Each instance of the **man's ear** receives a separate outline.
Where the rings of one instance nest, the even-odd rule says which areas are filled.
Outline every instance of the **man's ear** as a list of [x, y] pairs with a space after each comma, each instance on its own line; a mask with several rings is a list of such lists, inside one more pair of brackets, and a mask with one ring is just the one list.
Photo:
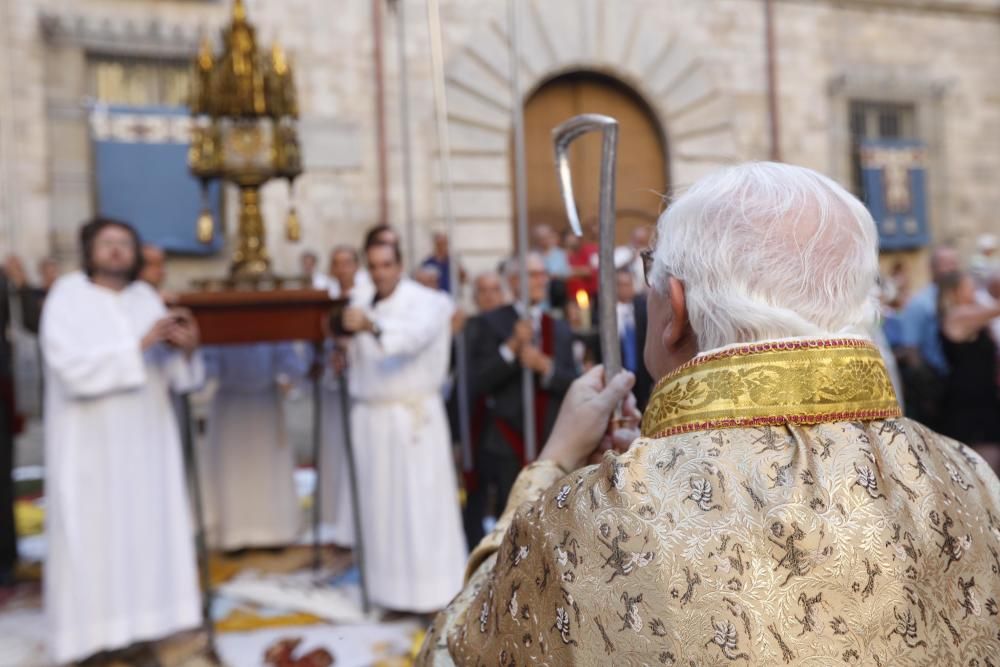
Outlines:
[[671, 312], [671, 320], [664, 329], [662, 335], [662, 344], [666, 350], [674, 350], [681, 346], [691, 334], [690, 325], [687, 315], [686, 304], [686, 297], [684, 284], [671, 275], [668, 279], [667, 294]]

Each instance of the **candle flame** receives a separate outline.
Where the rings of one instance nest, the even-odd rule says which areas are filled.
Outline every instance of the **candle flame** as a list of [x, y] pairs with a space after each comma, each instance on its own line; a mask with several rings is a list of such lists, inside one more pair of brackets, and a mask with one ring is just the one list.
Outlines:
[[589, 309], [590, 305], [589, 295], [585, 289], [579, 289], [576, 293], [575, 298], [578, 306], [582, 309]]

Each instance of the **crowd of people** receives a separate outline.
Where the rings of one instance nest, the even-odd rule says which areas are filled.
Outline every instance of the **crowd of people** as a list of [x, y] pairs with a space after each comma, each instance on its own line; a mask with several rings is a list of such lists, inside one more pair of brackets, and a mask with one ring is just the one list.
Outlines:
[[986, 233], [977, 240], [977, 251], [964, 266], [957, 250], [951, 245], [937, 245], [930, 253], [930, 283], [911, 294], [909, 277], [901, 264], [894, 266], [890, 275], [882, 279], [883, 331], [900, 370], [902, 400], [908, 415], [944, 434], [971, 445], [979, 451], [995, 470], [1000, 470], [1000, 321], [1000, 257], [995, 236]]
[[[434, 234], [432, 254], [407, 274], [397, 232], [385, 224], [370, 229], [359, 247], [337, 245], [322, 268], [315, 253], [302, 254], [301, 271], [309, 285], [347, 303], [339, 320], [328, 324], [328, 339], [319, 355], [291, 342], [202, 347], [196, 321], [164, 291], [165, 257], [161, 250], [144, 245], [128, 223], [98, 218], [81, 228], [81, 270], [59, 278], [53, 262], [39, 266], [45, 284], [31, 288], [19, 261], [10, 259], [4, 271], [26, 327], [39, 332], [45, 375], [46, 492], [48, 548], [45, 583], [52, 656], [64, 662], [151, 640], [198, 624], [199, 600], [188, 502], [173, 395], [212, 387], [207, 433], [199, 449], [210, 546], [226, 552], [280, 548], [297, 540], [302, 527], [282, 402], [289, 389], [311, 377], [322, 381], [321, 525], [323, 542], [348, 550], [357, 544], [352, 510], [359, 512], [370, 597], [383, 610], [424, 614], [444, 609], [460, 590], [468, 550], [505, 527], [502, 513], [518, 497], [517, 480], [529, 462], [525, 444], [526, 426], [540, 445], [549, 442], [571, 385], [601, 361], [595, 307], [601, 298], [615, 298], [623, 367], [628, 371], [636, 415], [644, 410], [663, 369], [648, 369], [647, 325], [652, 229], [640, 225], [615, 252], [616, 294], [599, 294], [596, 243], [538, 223], [531, 252], [469, 278], [461, 265], [453, 273], [447, 235]], [[995, 240], [985, 238], [965, 271], [954, 248], [940, 245], [931, 252], [932, 283], [910, 297], [901, 270], [882, 280], [882, 329], [902, 379], [898, 389], [909, 413], [928, 425], [976, 448], [993, 467], [1000, 466], [997, 335], [1000, 313], [1000, 273]], [[457, 349], [465, 349], [472, 461], [460, 461]], [[16, 556], [7, 472], [0, 493], [0, 565], [9, 574]], [[353, 442], [360, 508], [351, 507], [345, 431]], [[531, 374], [535, 423], [525, 425], [523, 373]], [[15, 407], [6, 400], [0, 431], [14, 434]], [[466, 312], [462, 292], [471, 282], [472, 311]], [[524, 275], [527, 308], [520, 298]]]
[[[525, 313], [519, 299], [521, 274], [518, 256], [506, 259], [493, 271], [483, 271], [468, 281], [464, 267], [458, 266], [459, 290], [471, 282], [471, 312], [466, 312], [460, 297], [452, 310], [440, 311], [423, 303], [417, 285], [442, 295], [450, 295], [451, 258], [446, 234], [434, 233], [432, 254], [411, 270], [409, 279], [398, 277], [407, 296], [399, 308], [413, 338], [419, 330], [419, 322], [428, 317], [450, 322], [450, 335], [464, 335], [468, 374], [466, 384], [472, 456], [461, 479], [466, 499], [463, 511], [464, 544], [474, 546], [502, 512], [517, 474], [525, 466], [523, 373], [526, 368], [535, 376], [535, 441], [541, 443], [548, 437], [566, 391], [573, 380], [600, 360], [595, 309], [582, 309], [580, 303], [598, 302], [596, 244], [565, 234], [566, 248], [549, 225], [539, 224], [534, 231], [535, 247], [526, 255], [530, 312]], [[347, 298], [367, 313], [383, 309], [371, 255], [381, 243], [394, 248], [394, 264], [401, 263], [398, 234], [388, 226], [377, 226], [365, 236], [362, 253], [343, 245], [333, 248], [324, 272], [315, 253], [308, 251], [301, 255], [301, 270], [315, 288], [327, 290], [333, 298]], [[653, 384], [642, 360], [646, 313], [640, 253], [649, 244], [649, 229], [641, 226], [631, 236], [631, 243], [616, 250], [618, 316], [624, 367], [636, 373], [639, 405], [644, 405]], [[324, 411], [326, 442], [323, 477], [333, 482], [329, 501], [324, 503], [323, 532], [342, 548], [353, 545], [346, 480], [342, 475], [344, 458], [337, 384], [328, 382], [330, 401]], [[366, 349], [370, 325], [353, 307], [346, 312], [340, 334], [354, 333], [356, 341], [335, 334], [327, 351], [340, 359], [332, 367], [348, 371], [352, 411], [366, 411], [372, 391], [399, 394], [391, 378], [382, 377], [357, 354]], [[447, 408], [447, 430], [438, 437], [458, 446], [460, 423], [455, 349], [450, 350], [446, 377], [439, 387]], [[437, 372], [427, 367], [422, 373], [433, 382]], [[439, 488], [453, 488], [446, 477], [438, 479]], [[371, 434], [359, 431], [358, 442], [367, 442]], [[367, 464], [359, 459], [359, 473], [366, 474]], [[390, 423], [383, 414], [372, 423]], [[415, 391], [405, 383], [403, 394]]]
[[[513, 297], [521, 289], [518, 257], [471, 279], [474, 313], [467, 313], [455, 296], [469, 280], [460, 266], [453, 291], [447, 237], [436, 233], [431, 256], [405, 275], [398, 234], [386, 224], [369, 230], [359, 250], [344, 244], [331, 249], [325, 272], [312, 252], [302, 254], [302, 271], [310, 285], [348, 303], [320, 355], [294, 342], [201, 346], [197, 322], [166, 289], [166, 254], [144, 243], [126, 222], [98, 218], [82, 226], [80, 270], [60, 277], [53, 261], [39, 266], [45, 284], [32, 287], [20, 262], [11, 258], [5, 269], [26, 327], [38, 333], [44, 363], [47, 536], [45, 595], [51, 654], [57, 662], [122, 655], [103, 652], [129, 646], [128, 660], [152, 660], [147, 642], [197, 624], [199, 604], [188, 497], [181, 454], [176, 395], [208, 390], [208, 423], [197, 451], [208, 544], [212, 549], [237, 554], [250, 549], [279, 549], [298, 540], [303, 528], [294, 480], [295, 459], [281, 405], [289, 390], [310, 377], [321, 377], [323, 422], [321, 534], [323, 541], [348, 550], [356, 544], [347, 472], [344, 419], [355, 444], [355, 472], [363, 500], [359, 508], [370, 597], [382, 609], [427, 614], [442, 609], [461, 588], [465, 557], [503, 510], [515, 479], [525, 463], [522, 368], [535, 374], [536, 439], [546, 441], [570, 382], [598, 360], [593, 323], [578, 300], [597, 302], [594, 244], [567, 248], [567, 272], [550, 272], [541, 226], [538, 250], [527, 254], [529, 313]], [[456, 458], [458, 391], [453, 336], [466, 337], [474, 462], [460, 483]], [[625, 366], [634, 369], [640, 362], [643, 284], [633, 285], [629, 256], [621, 265], [619, 293]], [[16, 546], [12, 517], [4, 532], [5, 575], [13, 571]], [[6, 517], [13, 501], [11, 485], [4, 486]], [[464, 518], [459, 491], [464, 486]]]

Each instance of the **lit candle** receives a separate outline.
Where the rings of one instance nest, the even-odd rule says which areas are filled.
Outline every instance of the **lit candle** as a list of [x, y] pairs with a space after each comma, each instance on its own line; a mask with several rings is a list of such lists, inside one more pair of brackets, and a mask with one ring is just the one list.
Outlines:
[[579, 331], [588, 331], [591, 327], [591, 320], [589, 295], [585, 289], [579, 289], [576, 293], [575, 297], [579, 310], [580, 314]]

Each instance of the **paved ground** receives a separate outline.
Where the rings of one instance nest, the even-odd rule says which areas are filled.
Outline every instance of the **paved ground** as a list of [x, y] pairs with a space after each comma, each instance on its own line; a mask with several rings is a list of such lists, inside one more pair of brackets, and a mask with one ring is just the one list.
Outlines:
[[[414, 617], [396, 617], [391, 620], [381, 620], [376, 616], [364, 617], [353, 604], [344, 608], [354, 619], [348, 622], [331, 622], [301, 609], [303, 605], [315, 610], [316, 598], [328, 590], [341, 598], [356, 600], [359, 594], [351, 576], [351, 556], [346, 553], [324, 552], [323, 576], [314, 579], [310, 568], [311, 550], [306, 547], [292, 547], [280, 553], [253, 552], [237, 558], [212, 557], [213, 580], [217, 582], [214, 610], [217, 632], [216, 649], [223, 664], [232, 667], [264, 667], [262, 657], [267, 649], [280, 639], [302, 638], [298, 655], [322, 647], [334, 655], [336, 667], [405, 667], [421, 635], [423, 621]], [[26, 566], [22, 574], [28, 581], [12, 589], [0, 589], [0, 667], [53, 667], [45, 657], [46, 624], [42, 604], [39, 565]], [[206, 657], [207, 634], [196, 630], [172, 637], [158, 643], [156, 650], [163, 667], [207, 667], [212, 664]], [[291, 593], [285, 606], [255, 604], [233, 596], [228, 587], [239, 580], [260, 581], [273, 578], [281, 583], [273, 589]], [[37, 557], [44, 552], [44, 545], [32, 538], [24, 551]], [[112, 667], [129, 667], [123, 660]]]

